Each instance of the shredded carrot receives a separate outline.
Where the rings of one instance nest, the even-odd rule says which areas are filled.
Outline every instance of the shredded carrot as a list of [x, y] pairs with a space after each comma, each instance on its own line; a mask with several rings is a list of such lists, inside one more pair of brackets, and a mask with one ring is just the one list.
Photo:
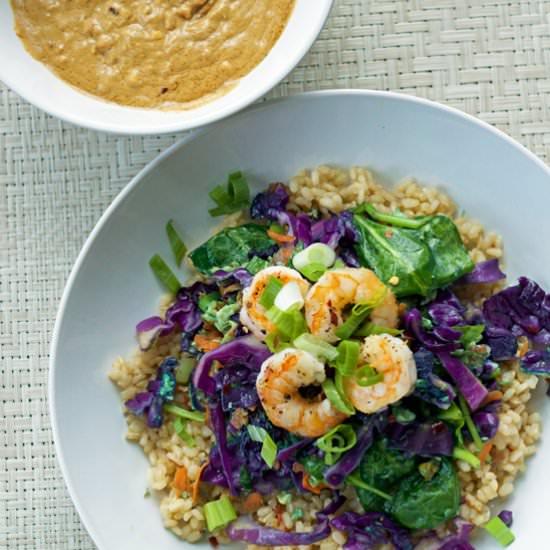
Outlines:
[[284, 264], [285, 265], [289, 263], [295, 248], [296, 247], [290, 246], [280, 248], [278, 252], [274, 256], [274, 260], [278, 263]]
[[258, 510], [263, 504], [263, 499], [262, 495], [258, 492], [252, 492], [244, 500], [241, 505], [241, 509], [243, 513], [252, 513]]
[[523, 357], [529, 350], [529, 345], [528, 340], [526, 337], [522, 337], [518, 339], [519, 346], [518, 347], [518, 355], [519, 357]]
[[206, 352], [216, 349], [221, 345], [219, 340], [209, 338], [202, 335], [197, 334], [194, 338], [194, 343], [201, 351]]
[[275, 232], [270, 229], [267, 230], [267, 235], [273, 240], [278, 243], [292, 243], [297, 239], [293, 236], [280, 234]]
[[503, 399], [503, 394], [502, 392], [498, 390], [493, 390], [495, 391], [490, 391], [482, 402], [483, 403], [479, 406], [484, 406], [491, 402], [498, 401]]
[[186, 468], [182, 466], [177, 469], [174, 478], [173, 484], [173, 488], [180, 491], [187, 491], [189, 488], [189, 483], [188, 476]]
[[485, 443], [479, 455], [479, 459], [482, 464], [484, 463], [490, 454], [491, 451], [493, 447], [493, 443], [494, 442], [490, 441], [486, 443]]
[[204, 470], [207, 466], [208, 466], [209, 462], [208, 459], [205, 463], [200, 466], [198, 474], [196, 479], [193, 483], [191, 488], [192, 500], [193, 504], [196, 504], [198, 497], [199, 488], [201, 480], [201, 477]]
[[285, 508], [282, 504], [278, 503], [277, 503], [275, 507], [275, 513], [277, 520], [277, 526], [281, 526], [283, 523], [283, 514], [285, 510]]
[[310, 477], [308, 473], [304, 473], [302, 481], [302, 484], [303, 488], [309, 491], [319, 495], [320, 494], [322, 489], [327, 488], [328, 488], [328, 485], [322, 484], [323, 483], [314, 486], [309, 483], [309, 481]]

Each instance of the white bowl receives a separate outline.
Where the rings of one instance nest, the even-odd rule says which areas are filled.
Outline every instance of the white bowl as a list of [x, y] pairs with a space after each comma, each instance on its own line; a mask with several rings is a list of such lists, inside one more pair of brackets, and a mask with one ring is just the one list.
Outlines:
[[[51, 351], [50, 390], [51, 413], [58, 456], [70, 492], [85, 525], [101, 550], [180, 550], [189, 547], [163, 529], [156, 502], [145, 498], [147, 460], [138, 446], [124, 441], [125, 425], [118, 392], [106, 377], [114, 357], [129, 355], [135, 347], [134, 326], [139, 320], [156, 313], [162, 291], [147, 265], [154, 252], [171, 257], [163, 226], [168, 219], [176, 219], [184, 229], [186, 243], [193, 247], [204, 240], [214, 222], [209, 216], [207, 191], [236, 169], [243, 169], [256, 192], [271, 181], [284, 181], [302, 167], [313, 167], [321, 163], [369, 165], [388, 184], [412, 174], [428, 185], [442, 186], [472, 216], [503, 235], [510, 281], [520, 274], [531, 276], [550, 289], [550, 251], [545, 239], [550, 233], [550, 171], [541, 161], [502, 133], [470, 116], [434, 103], [390, 93], [343, 91], [303, 95], [261, 105], [192, 135], [170, 148], [138, 175], [106, 211], [85, 244], [68, 281], [58, 315]], [[515, 511], [516, 548], [546, 548], [546, 515], [550, 505], [550, 482], [546, 473], [550, 450], [550, 438], [543, 439], [538, 454], [529, 460], [527, 475], [520, 476], [514, 496], [505, 504]], [[536, 405], [549, 425], [550, 407], [539, 400]], [[495, 542], [482, 537], [478, 549], [499, 548]]]
[[33, 58], [25, 49], [14, 31], [13, 14], [8, 0], [0, 1], [0, 45], [2, 49], [2, 61], [0, 65], [0, 79], [25, 99], [50, 114], [77, 125], [97, 130], [122, 134], [159, 134], [183, 131], [211, 123], [239, 111], [265, 94], [283, 79], [299, 62], [315, 41], [329, 13], [333, 0], [297, 0], [292, 14], [280, 38], [264, 60], [247, 75], [227, 94], [201, 106], [187, 111], [167, 111], [127, 107], [103, 101], [80, 91], [60, 79], [44, 65]]

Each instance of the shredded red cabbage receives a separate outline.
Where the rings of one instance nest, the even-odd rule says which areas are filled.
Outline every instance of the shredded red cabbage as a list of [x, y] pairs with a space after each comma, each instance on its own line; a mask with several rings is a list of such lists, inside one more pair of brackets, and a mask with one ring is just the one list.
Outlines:
[[498, 430], [499, 424], [499, 420], [498, 415], [494, 413], [487, 410], [482, 410], [476, 412], [472, 414], [472, 419], [476, 426], [481, 437], [489, 440], [493, 438], [496, 434]]
[[539, 351], [533, 350], [528, 352], [522, 357], [521, 364], [521, 369], [526, 373], [545, 376], [550, 376], [550, 352], [547, 350], [541, 350]]
[[413, 337], [425, 348], [430, 351], [438, 352], [441, 351], [451, 351], [459, 349], [462, 346], [457, 342], [444, 341], [440, 339], [433, 333], [429, 333], [422, 328], [422, 313], [416, 308], [410, 308], [405, 314], [403, 319], [406, 331], [409, 335]]
[[446, 424], [440, 421], [420, 423], [416, 422], [406, 425], [395, 422], [389, 423], [384, 433], [388, 438], [388, 446], [389, 448], [401, 451], [413, 456], [423, 456], [427, 457], [436, 456], [453, 456], [454, 440], [452, 432]]
[[449, 383], [443, 380], [433, 372], [435, 355], [427, 349], [421, 348], [413, 354], [417, 370], [417, 380], [414, 395], [427, 402], [432, 404], [441, 409], [448, 409], [456, 396], [455, 391]]
[[331, 520], [330, 525], [334, 528], [347, 533], [348, 537], [346, 544], [342, 547], [346, 550], [370, 550], [376, 548], [382, 544], [392, 543], [396, 550], [412, 550], [413, 546], [407, 530], [397, 524], [385, 514], [381, 513], [366, 513], [361, 515], [354, 512], [346, 512], [341, 515]]
[[512, 511], [508, 510], [502, 510], [498, 515], [498, 516], [503, 522], [507, 527], [511, 527], [513, 523], [513, 515]]
[[219, 270], [213, 273], [211, 277], [217, 281], [221, 282], [225, 282], [229, 280], [233, 280], [239, 283], [242, 287], [246, 287], [250, 285], [252, 281], [253, 277], [250, 272], [243, 268], [238, 268], [230, 271]]
[[498, 259], [493, 259], [485, 261], [476, 264], [471, 272], [465, 275], [456, 282], [459, 284], [468, 284], [491, 283], [506, 278], [506, 276], [500, 269]]

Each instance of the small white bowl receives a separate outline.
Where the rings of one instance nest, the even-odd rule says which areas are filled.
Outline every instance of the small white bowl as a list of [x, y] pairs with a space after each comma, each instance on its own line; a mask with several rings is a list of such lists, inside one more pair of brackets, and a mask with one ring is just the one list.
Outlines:
[[97, 130], [120, 134], [140, 135], [169, 133], [192, 129], [224, 118], [242, 109], [265, 94], [283, 79], [299, 62], [315, 41], [329, 13], [333, 0], [296, 0], [296, 4], [282, 35], [263, 61], [241, 80], [229, 93], [201, 106], [189, 110], [169, 111], [128, 107], [104, 101], [82, 92], [66, 83], [28, 53], [14, 31], [13, 13], [9, 1], [5, 0], [0, 3], [0, 45], [2, 49], [2, 61], [0, 65], [0, 79], [26, 100], [52, 115], [77, 125]]
[[[52, 343], [49, 386], [51, 414], [58, 457], [71, 495], [86, 527], [100, 550], [209, 549], [208, 542], [197, 546], [185, 544], [163, 528], [158, 504], [152, 498], [144, 499], [148, 463], [140, 448], [123, 440], [126, 427], [119, 394], [106, 376], [115, 357], [130, 355], [136, 346], [134, 330], [136, 322], [157, 312], [162, 291], [147, 263], [156, 252], [168, 259], [172, 256], [164, 231], [166, 220], [177, 219], [189, 248], [205, 240], [218, 220], [210, 219], [208, 191], [238, 168], [244, 171], [255, 193], [272, 181], [286, 181], [300, 169], [324, 163], [368, 166], [388, 185], [413, 174], [425, 185], [442, 186], [467, 214], [503, 236], [509, 281], [523, 273], [550, 289], [550, 249], [546, 243], [550, 230], [550, 171], [540, 160], [502, 133], [472, 117], [446, 107], [407, 96], [379, 92], [343, 91], [309, 94], [263, 104], [209, 128], [195, 132], [163, 153], [133, 180], [106, 211], [85, 244], [72, 271], [59, 310]], [[550, 436], [540, 442], [538, 453], [528, 461], [527, 473], [519, 476], [513, 497], [505, 504], [515, 512], [514, 531], [518, 539], [515, 548], [548, 549], [546, 527], [550, 498], [550, 481], [546, 471], [550, 453]], [[541, 413], [545, 430], [550, 426], [550, 406], [546, 401], [533, 403]], [[478, 550], [498, 549], [498, 544], [487, 537], [475, 542]]]

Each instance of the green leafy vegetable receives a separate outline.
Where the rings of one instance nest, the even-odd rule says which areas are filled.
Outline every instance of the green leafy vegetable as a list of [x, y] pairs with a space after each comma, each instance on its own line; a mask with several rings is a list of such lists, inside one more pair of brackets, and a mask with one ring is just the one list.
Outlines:
[[487, 531], [501, 546], [506, 547], [515, 541], [515, 537], [513, 533], [510, 529], [498, 516], [495, 516], [484, 526]]
[[454, 326], [453, 329], [458, 331], [462, 333], [462, 337], [461, 335], [460, 340], [466, 350], [471, 346], [478, 343], [481, 339], [486, 325], [480, 324], [477, 325]]
[[233, 172], [228, 177], [228, 182], [225, 189], [222, 185], [216, 186], [209, 194], [210, 198], [217, 204], [217, 207], [209, 210], [210, 215], [214, 217], [234, 213], [248, 206], [250, 202], [250, 193], [248, 184], [241, 172]]
[[154, 273], [157, 278], [165, 287], [169, 291], [173, 294], [176, 294], [181, 287], [181, 284], [164, 260], [157, 254], [150, 259], [149, 264]]
[[[384, 282], [396, 276], [400, 282], [393, 288], [395, 294], [399, 297], [417, 294], [427, 296], [435, 290], [445, 286], [472, 270], [474, 265], [462, 242], [457, 227], [450, 218], [440, 215], [409, 218], [379, 212], [370, 205], [366, 205], [356, 211], [353, 220], [359, 232], [360, 240], [356, 250], [362, 263], [370, 267]], [[359, 212], [366, 212], [374, 221]]]
[[253, 255], [264, 254], [272, 250], [275, 245], [274, 241], [268, 237], [265, 227], [257, 224], [249, 223], [233, 228], [227, 228], [216, 234], [203, 244], [191, 252], [189, 256], [197, 270], [208, 276], [221, 269], [228, 271], [247, 264]]
[[392, 496], [371, 485], [365, 482], [356, 474], [351, 474], [346, 477], [346, 482], [362, 490], [375, 496], [381, 498], [385, 500], [391, 500]]
[[226, 525], [237, 518], [237, 514], [229, 498], [225, 495], [218, 500], [209, 502], [204, 505], [203, 509], [207, 524], [208, 530], [211, 532]]
[[297, 460], [303, 465], [305, 473], [308, 474], [309, 478], [308, 480], [311, 486], [315, 486], [325, 482], [324, 473], [326, 467], [325, 463], [323, 459], [316, 455], [310, 454]]
[[250, 274], [254, 276], [260, 271], [271, 265], [270, 262], [255, 255], [249, 262], [244, 265], [244, 267]]
[[439, 471], [430, 480], [426, 480], [418, 471], [400, 481], [399, 486], [391, 501], [386, 506], [386, 510], [400, 523], [409, 529], [433, 529], [457, 515], [460, 503], [460, 483], [451, 461], [447, 459], [441, 459]]
[[[374, 486], [386, 493], [391, 493], [400, 479], [414, 471], [416, 466], [416, 460], [402, 452], [394, 450], [388, 448], [386, 440], [382, 439], [378, 439], [369, 449], [363, 457], [358, 470], [361, 480], [370, 486]], [[365, 491], [360, 488], [357, 491], [358, 497], [366, 511], [379, 511], [383, 509], [383, 502], [370, 490]]]
[[187, 248], [176, 229], [175, 228], [174, 223], [171, 219], [166, 226], [166, 231], [172, 251], [173, 251], [175, 261], [177, 266], [181, 266], [180, 265], [187, 251]]

